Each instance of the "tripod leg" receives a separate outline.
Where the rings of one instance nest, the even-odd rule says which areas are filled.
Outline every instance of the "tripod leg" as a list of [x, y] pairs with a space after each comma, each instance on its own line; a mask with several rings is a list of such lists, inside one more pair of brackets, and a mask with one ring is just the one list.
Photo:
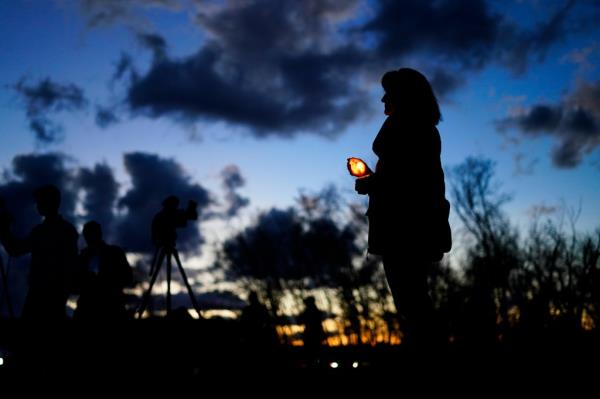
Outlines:
[[154, 271], [157, 266], [157, 261], [162, 254], [163, 250], [163, 248], [161, 247], [157, 247], [155, 250], [152, 260], [151, 266], [149, 272], [150, 277], [154, 272]]
[[166, 307], [166, 316], [169, 316], [171, 311], [171, 280], [172, 258], [172, 253], [168, 251], [167, 256], [167, 286]]
[[151, 296], [151, 292], [154, 284], [158, 276], [164, 257], [165, 253], [161, 250], [159, 254], [158, 261], [155, 268], [154, 268], [150, 283], [148, 288], [144, 295], [142, 302], [136, 313], [138, 314], [138, 319], [140, 319], [147, 306]]
[[184, 270], [181, 263], [177, 250], [175, 249], [173, 253], [179, 270], [181, 274], [191, 300], [194, 308], [196, 311], [200, 319], [202, 319], [203, 318], [200, 312], [199, 306], [197, 302]]

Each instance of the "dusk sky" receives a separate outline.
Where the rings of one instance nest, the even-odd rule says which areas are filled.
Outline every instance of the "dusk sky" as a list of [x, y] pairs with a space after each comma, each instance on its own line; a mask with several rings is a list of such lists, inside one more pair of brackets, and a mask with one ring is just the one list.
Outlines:
[[[332, 182], [353, 197], [354, 179], [347, 174], [345, 158], [358, 155], [374, 166], [376, 158], [370, 146], [384, 119], [380, 78], [388, 70], [409, 66], [420, 70], [431, 80], [441, 105], [442, 163], [449, 168], [470, 156], [483, 156], [497, 161], [497, 177], [514, 197], [506, 208], [514, 222], [526, 227], [534, 206], [550, 211], [562, 203], [583, 209], [577, 226], [585, 231], [595, 229], [600, 221], [600, 1], [497, 1], [470, 0], [436, 1], [287, 0], [275, 1], [112, 0], [33, 0], [0, 2], [0, 120], [2, 124], [0, 159], [6, 193], [9, 181], [25, 180], [58, 159], [88, 193], [97, 192], [97, 203], [87, 200], [74, 207], [74, 214], [94, 216], [106, 221], [128, 212], [153, 187], [172, 188], [184, 197], [199, 196], [201, 210], [250, 217], [259, 209], [291, 206], [300, 189], [317, 191]], [[132, 217], [117, 227], [119, 236], [140, 227]], [[157, 209], [153, 201], [139, 218]], [[142, 243], [128, 242], [128, 248], [141, 250]], [[74, 191], [73, 203], [85, 198]]]

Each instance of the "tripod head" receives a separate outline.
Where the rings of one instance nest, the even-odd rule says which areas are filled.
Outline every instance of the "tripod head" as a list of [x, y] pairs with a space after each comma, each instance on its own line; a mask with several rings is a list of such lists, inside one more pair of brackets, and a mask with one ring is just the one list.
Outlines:
[[198, 216], [197, 209], [197, 203], [190, 199], [186, 209], [179, 208], [179, 198], [173, 195], [171, 195], [162, 202], [163, 207], [155, 216], [152, 223], [152, 239], [153, 243], [156, 248], [175, 248], [177, 237], [177, 228], [182, 228], [187, 226], [187, 220], [197, 220]]

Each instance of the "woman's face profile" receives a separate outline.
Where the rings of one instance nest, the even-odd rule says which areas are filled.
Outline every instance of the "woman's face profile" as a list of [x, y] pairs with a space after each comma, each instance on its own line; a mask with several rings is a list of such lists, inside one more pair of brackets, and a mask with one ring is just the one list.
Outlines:
[[381, 99], [381, 100], [384, 104], [384, 113], [389, 116], [392, 115], [395, 110], [395, 106], [392, 102], [390, 97], [388, 93], [384, 93], [384, 95]]

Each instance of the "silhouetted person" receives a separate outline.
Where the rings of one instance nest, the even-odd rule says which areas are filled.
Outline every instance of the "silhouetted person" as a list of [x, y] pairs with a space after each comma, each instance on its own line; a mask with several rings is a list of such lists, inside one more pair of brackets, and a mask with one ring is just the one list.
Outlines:
[[74, 226], [62, 218], [59, 212], [61, 197], [60, 191], [54, 185], [48, 185], [35, 190], [34, 196], [38, 212], [44, 219], [42, 223], [33, 228], [29, 235], [23, 238], [15, 238], [10, 230], [10, 223], [3, 223], [0, 227], [0, 239], [6, 250], [12, 256], [20, 256], [31, 252], [31, 266], [29, 276], [29, 288], [25, 302], [22, 317], [29, 320], [62, 320], [66, 318], [65, 308], [69, 292], [72, 288], [74, 271], [76, 263], [78, 250], [77, 246], [78, 234]]
[[127, 260], [125, 253], [120, 247], [107, 244], [103, 239], [101, 225], [93, 220], [84, 225], [83, 232], [87, 245], [81, 252], [79, 257], [78, 272], [80, 293], [74, 318], [80, 320], [123, 320], [127, 318], [123, 289], [133, 284], [132, 270]]
[[369, 219], [369, 253], [382, 255], [385, 272], [401, 321], [401, 327], [408, 341], [422, 339], [430, 332], [433, 312], [431, 300], [428, 292], [427, 273], [432, 262], [439, 261], [451, 246], [451, 236], [448, 222], [449, 204], [445, 197], [444, 175], [440, 160], [441, 140], [436, 126], [441, 118], [437, 100], [427, 79], [418, 71], [405, 68], [383, 74], [382, 85], [385, 93], [382, 99], [387, 117], [373, 143], [373, 151], [379, 157], [375, 172], [367, 177], [357, 179], [355, 188], [358, 194], [369, 194], [369, 206], [367, 214]]
[[155, 247], [159, 248], [163, 247], [174, 248], [176, 244], [177, 236], [177, 228], [185, 227], [188, 220], [196, 220], [198, 216], [197, 211], [197, 204], [193, 201], [189, 201], [188, 206], [185, 210], [179, 208], [180, 199], [172, 194], [162, 202], [162, 209], [154, 217], [152, 223], [152, 240]]
[[304, 299], [305, 310], [299, 315], [299, 322], [304, 325], [303, 340], [310, 361], [314, 362], [318, 362], [318, 353], [325, 338], [325, 333], [322, 326], [323, 318], [323, 313], [317, 308], [314, 297], [310, 296]]
[[258, 295], [255, 291], [251, 291], [248, 297], [249, 304], [243, 308], [240, 320], [245, 340], [248, 345], [254, 345], [262, 347], [274, 345], [276, 342], [276, 334], [273, 320], [266, 306], [259, 300]]

